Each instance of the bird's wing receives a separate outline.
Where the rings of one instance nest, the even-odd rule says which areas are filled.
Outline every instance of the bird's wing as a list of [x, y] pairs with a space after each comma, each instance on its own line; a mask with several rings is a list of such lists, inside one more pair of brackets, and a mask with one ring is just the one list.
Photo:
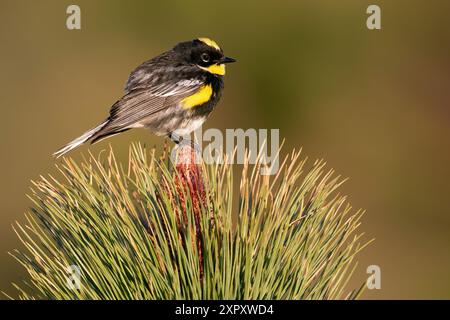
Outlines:
[[169, 84], [161, 84], [148, 88], [131, 91], [115, 103], [111, 108], [108, 122], [101, 131], [97, 133], [93, 140], [95, 141], [105, 136], [120, 132], [136, 126], [141, 121], [145, 119], [148, 121], [149, 117], [165, 109], [178, 103], [184, 98], [196, 92], [204, 82], [193, 79], [191, 80], [183, 80]]
[[[191, 75], [197, 74], [199, 69], [195, 65], [187, 64], [179, 64], [175, 63], [181, 59], [172, 51], [168, 51], [156, 57], [141, 64], [134, 70], [130, 74], [125, 87], [125, 93], [145, 88], [158, 90], [161, 86], [165, 87], [167, 83], [171, 83], [173, 78], [172, 76], [175, 74], [179, 75], [183, 74], [185, 79], [189, 79]], [[170, 85], [174, 87], [174, 84]]]

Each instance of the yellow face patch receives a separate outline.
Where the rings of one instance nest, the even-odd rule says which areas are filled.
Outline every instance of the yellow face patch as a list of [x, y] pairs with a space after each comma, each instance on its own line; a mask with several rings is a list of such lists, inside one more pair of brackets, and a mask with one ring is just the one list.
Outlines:
[[195, 93], [183, 99], [181, 103], [183, 108], [188, 109], [201, 105], [207, 102], [211, 99], [213, 92], [211, 85], [204, 85]]
[[219, 75], [225, 75], [225, 64], [214, 64], [208, 67], [199, 67], [211, 73]]
[[208, 38], [198, 38], [198, 40], [204, 43], [209, 46], [214, 48], [219, 51], [221, 51], [221, 49], [217, 43], [213, 40]]

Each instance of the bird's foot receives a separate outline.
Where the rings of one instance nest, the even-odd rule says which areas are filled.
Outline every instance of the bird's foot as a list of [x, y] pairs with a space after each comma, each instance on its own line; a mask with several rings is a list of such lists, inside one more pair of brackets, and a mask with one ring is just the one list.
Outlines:
[[195, 150], [197, 154], [201, 154], [201, 149], [198, 143], [193, 140], [187, 139], [186, 139], [182, 136], [178, 135], [174, 133], [172, 133], [167, 136], [177, 145], [178, 148], [189, 145], [191, 148]]

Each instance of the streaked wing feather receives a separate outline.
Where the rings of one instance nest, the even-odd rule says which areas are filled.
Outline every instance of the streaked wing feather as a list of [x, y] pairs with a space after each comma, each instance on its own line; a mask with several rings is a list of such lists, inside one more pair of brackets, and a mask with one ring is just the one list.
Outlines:
[[125, 129], [123, 128], [131, 127], [136, 124], [142, 119], [158, 112], [165, 108], [165, 97], [151, 95], [149, 92], [142, 91], [140, 92], [132, 92], [123, 97], [123, 98], [114, 104], [110, 112], [110, 122], [108, 126], [110, 128]]
[[148, 117], [180, 102], [185, 97], [193, 93], [201, 87], [202, 82], [198, 80], [183, 80], [172, 84], [162, 84], [149, 88], [137, 90], [130, 92], [112, 106], [110, 113], [110, 120], [104, 131], [112, 131], [121, 130], [132, 127], [144, 119], [148, 119]]
[[195, 79], [191, 79], [187, 80], [181, 80], [177, 82], [173, 83], [164, 83], [151, 87], [145, 89], [155, 96], [167, 97], [181, 95], [185, 95], [193, 92], [200, 88], [203, 83], [202, 81]]

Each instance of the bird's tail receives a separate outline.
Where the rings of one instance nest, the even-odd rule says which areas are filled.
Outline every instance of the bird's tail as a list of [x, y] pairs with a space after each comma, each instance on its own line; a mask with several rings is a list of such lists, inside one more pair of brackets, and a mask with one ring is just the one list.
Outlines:
[[108, 120], [107, 120], [102, 123], [94, 128], [91, 129], [85, 133], [81, 136], [72, 141], [57, 151], [53, 154], [56, 158], [58, 158], [75, 148], [79, 146], [89, 140], [97, 133], [102, 129], [103, 129], [108, 122]]

